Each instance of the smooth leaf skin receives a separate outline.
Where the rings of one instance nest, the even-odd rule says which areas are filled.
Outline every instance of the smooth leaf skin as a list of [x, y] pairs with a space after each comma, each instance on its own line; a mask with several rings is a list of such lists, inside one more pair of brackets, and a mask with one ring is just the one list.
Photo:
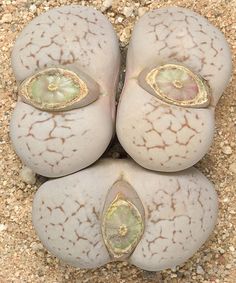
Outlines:
[[[116, 129], [119, 141], [128, 154], [139, 164], [147, 169], [165, 172], [176, 172], [187, 168], [198, 162], [207, 152], [212, 143], [214, 134], [214, 110], [218, 101], [229, 81], [232, 67], [231, 54], [229, 47], [223, 34], [200, 15], [187, 9], [176, 7], [169, 7], [151, 11], [141, 17], [134, 28], [128, 49], [126, 75], [125, 83], [118, 106]], [[144, 71], [167, 64], [173, 64], [182, 65], [203, 78], [209, 84], [211, 95], [210, 106], [201, 108], [181, 107], [161, 100], [147, 91], [147, 87], [141, 82], [140, 77]]]
[[[49, 251], [67, 263], [80, 268], [93, 268], [101, 266], [112, 260], [102, 238], [101, 223], [104, 205], [111, 202], [108, 191], [116, 182], [121, 180], [128, 183], [136, 192], [143, 206], [145, 219], [144, 233], [140, 241], [127, 261], [143, 269], [155, 271], [173, 267], [183, 263], [195, 253], [207, 239], [215, 226], [218, 208], [217, 195], [211, 182], [194, 167], [181, 172], [165, 174], [146, 170], [129, 160], [121, 160], [103, 159], [92, 166], [74, 174], [59, 179], [46, 182], [38, 189], [33, 202], [33, 223], [37, 234], [44, 245]], [[127, 193], [128, 200], [132, 202], [132, 194]]]

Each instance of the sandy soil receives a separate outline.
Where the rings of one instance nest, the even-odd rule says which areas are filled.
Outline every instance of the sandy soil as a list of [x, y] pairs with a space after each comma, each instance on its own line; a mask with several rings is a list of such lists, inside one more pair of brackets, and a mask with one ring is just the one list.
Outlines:
[[[191, 282], [232, 283], [236, 282], [236, 234], [235, 230], [236, 220], [235, 200], [236, 178], [236, 74], [234, 70], [231, 82], [217, 106], [216, 117], [216, 131], [214, 143], [206, 156], [197, 166], [215, 185], [219, 198], [219, 214], [217, 226], [212, 236], [204, 246], [188, 262], [174, 270], [167, 270], [160, 273], [143, 271], [125, 263], [112, 263], [98, 269], [88, 271], [72, 268], [64, 264], [47, 252], [40, 243], [33, 229], [31, 221], [31, 209], [32, 199], [42, 179], [38, 178], [37, 184], [33, 186], [27, 185], [20, 180], [19, 171], [22, 165], [12, 149], [9, 138], [9, 120], [16, 101], [17, 91], [16, 83], [10, 65], [10, 53], [16, 37], [22, 29], [31, 19], [49, 9], [57, 6], [74, 3], [93, 6], [105, 13], [113, 24], [119, 36], [122, 53], [125, 58], [128, 43], [133, 26], [138, 18], [148, 10], [164, 6], [176, 5], [193, 9], [206, 17], [224, 33], [231, 47], [234, 63], [236, 58], [236, 2], [232, 0], [182, 0], [178, 1], [164, 0], [157, 1], [151, 0], [104, 0], [77, 1], [67, 0], [51, 0], [47, 1], [39, 0], [19, 0], [15, 1], [1, 0], [0, 5], [0, 141], [0, 277], [0, 283], [17, 282], [45, 282], [50, 283], [79, 282], [124, 282], [182, 282], [187, 283]], [[117, 145], [109, 152], [118, 157]]]

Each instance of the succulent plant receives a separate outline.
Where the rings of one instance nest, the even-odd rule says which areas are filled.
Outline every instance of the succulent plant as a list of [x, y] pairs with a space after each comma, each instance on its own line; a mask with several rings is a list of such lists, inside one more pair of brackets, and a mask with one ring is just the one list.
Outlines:
[[80, 268], [95, 268], [115, 260], [125, 260], [143, 269], [155, 271], [175, 266], [181, 264], [194, 254], [207, 239], [213, 230], [217, 215], [217, 197], [212, 183], [196, 169], [191, 168], [181, 172], [165, 174], [146, 170], [128, 160], [106, 160], [101, 160], [90, 167], [74, 174], [44, 183], [36, 193], [33, 203], [33, 223], [37, 233], [42, 242], [49, 251], [67, 263]]
[[[210, 235], [215, 225], [218, 207], [216, 193], [212, 184], [196, 169], [192, 168], [176, 173], [165, 174], [146, 170], [129, 160], [101, 160], [89, 168], [82, 170], [97, 160], [105, 150], [113, 135], [115, 119], [115, 93], [119, 73], [120, 55], [116, 35], [110, 23], [101, 13], [91, 8], [76, 6], [64, 6], [49, 11], [33, 20], [22, 32], [15, 43], [12, 54], [12, 67], [18, 83], [18, 100], [11, 120], [10, 133], [14, 148], [24, 164], [22, 175], [30, 183], [35, 183], [35, 173], [50, 177], [60, 177], [81, 170], [77, 173], [44, 183], [36, 193], [33, 204], [33, 224], [40, 239], [48, 250], [67, 263], [80, 268], [95, 268], [112, 261], [124, 260], [145, 270], [156, 271], [182, 264], [197, 251]], [[211, 144], [214, 128], [214, 109], [230, 77], [231, 60], [229, 48], [222, 34], [198, 14], [182, 8], [165, 8], [150, 12], [140, 19], [134, 30], [128, 53], [126, 80], [120, 101], [117, 122], [117, 132], [120, 142], [135, 161], [147, 169], [170, 172], [184, 169], [196, 163], [206, 152]]]
[[113, 135], [115, 115], [115, 92], [119, 74], [120, 54], [116, 35], [109, 21], [99, 12], [91, 8], [79, 6], [64, 6], [49, 11], [37, 17], [26, 26], [19, 36], [14, 46], [12, 54], [12, 67], [19, 86], [19, 97], [10, 123], [10, 134], [14, 149], [24, 164], [36, 173], [49, 177], [59, 177], [79, 170], [96, 161], [106, 149]]
[[119, 141], [130, 156], [138, 163], [145, 168], [158, 171], [169, 172], [182, 170], [195, 164], [205, 155], [211, 145], [214, 133], [214, 112], [216, 105], [230, 78], [231, 68], [231, 54], [227, 43], [222, 33], [204, 18], [198, 14], [187, 9], [176, 7], [169, 7], [151, 11], [144, 15], [135, 26], [133, 32], [129, 46], [127, 58], [126, 79], [118, 107], [116, 128]]

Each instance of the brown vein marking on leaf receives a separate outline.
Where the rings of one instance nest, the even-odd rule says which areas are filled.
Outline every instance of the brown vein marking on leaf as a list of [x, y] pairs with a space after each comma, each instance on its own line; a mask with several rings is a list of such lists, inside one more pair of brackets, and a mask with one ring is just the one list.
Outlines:
[[95, 207], [93, 207], [92, 212], [95, 216], [98, 221], [99, 219], [99, 213], [96, 211]]
[[156, 241], [159, 240], [168, 240], [168, 238], [163, 236], [162, 235], [162, 226], [160, 229], [160, 232], [159, 236], [154, 237], [152, 240], [150, 240], [146, 239], [147, 244], [149, 252], [150, 251], [151, 251], [150, 247], [153, 243], [154, 245]]
[[188, 220], [188, 224], [190, 225], [192, 221], [191, 217], [187, 215], [178, 215], [176, 216], [175, 216], [171, 218], [158, 218], [157, 220], [151, 219], [150, 222], [154, 224], [157, 224], [164, 221], [170, 222], [174, 222], [177, 218], [184, 217], [186, 217]]
[[176, 143], [182, 146], [188, 146], [188, 145], [195, 136], [195, 134], [194, 134], [190, 136], [186, 142], [180, 142], [178, 136], [176, 136]]
[[215, 52], [214, 56], [212, 57], [216, 57], [218, 55], [219, 51], [215, 48], [213, 44], [214, 40], [212, 38], [211, 40], [211, 47]]

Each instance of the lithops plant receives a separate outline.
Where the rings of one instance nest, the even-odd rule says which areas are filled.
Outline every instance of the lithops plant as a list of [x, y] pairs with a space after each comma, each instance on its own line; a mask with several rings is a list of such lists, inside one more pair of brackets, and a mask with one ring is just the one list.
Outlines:
[[200, 160], [206, 153], [211, 145], [214, 133], [214, 113], [215, 107], [230, 78], [231, 68], [231, 54], [227, 43], [222, 33], [204, 18], [198, 14], [187, 9], [171, 7], [152, 11], [144, 15], [135, 25], [128, 51], [127, 60], [126, 79], [118, 107], [117, 120], [117, 135], [122, 145], [129, 155], [138, 163], [148, 169], [168, 172], [181, 170], [190, 167]]
[[33, 223], [37, 233], [42, 242], [49, 251], [67, 263], [80, 268], [95, 268], [115, 260], [125, 260], [145, 270], [156, 271], [172, 267], [181, 264], [191, 257], [208, 238], [214, 227], [217, 215], [217, 197], [213, 185], [194, 167], [178, 173], [165, 174], [146, 170], [129, 160], [112, 160], [106, 159], [99, 161], [90, 167], [74, 174], [44, 183], [36, 193], [33, 203]]
[[39, 174], [50, 177], [57, 177], [72, 173], [89, 165], [98, 159], [106, 149], [113, 135], [115, 110], [115, 94], [119, 71], [120, 57], [117, 38], [111, 24], [101, 13], [91, 8], [79, 6], [65, 6], [48, 11], [36, 18], [25, 27], [19, 36], [14, 46], [12, 54], [12, 67], [19, 86], [19, 97], [10, 123], [10, 134], [14, 149], [24, 164]]

